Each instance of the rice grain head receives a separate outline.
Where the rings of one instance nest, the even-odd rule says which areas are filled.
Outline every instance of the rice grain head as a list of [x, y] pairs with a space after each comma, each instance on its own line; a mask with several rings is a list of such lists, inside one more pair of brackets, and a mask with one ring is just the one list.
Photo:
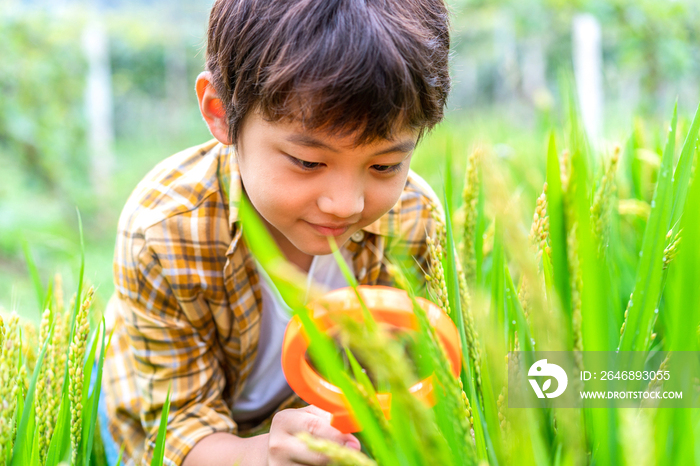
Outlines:
[[678, 229], [680, 230], [673, 236], [673, 228], [667, 234], [666, 239], [668, 244], [664, 250], [663, 261], [663, 269], [666, 270], [671, 262], [677, 255], [682, 236], [681, 235], [682, 229]]
[[[48, 403], [51, 398], [49, 373], [51, 362], [49, 356], [48, 347], [44, 360], [37, 379], [36, 393], [46, 394], [47, 396], [36, 397], [35, 402], [35, 416], [36, 434], [38, 438], [39, 458], [42, 465], [45, 461], [45, 453], [48, 449], [48, 443], [46, 437], [46, 419], [48, 415]], [[47, 341], [50, 328], [51, 316], [51, 310], [48, 308], [43, 311], [40, 327], [39, 336], [39, 342], [41, 346]]]
[[22, 347], [23, 360], [26, 366], [26, 371], [33, 372], [38, 356], [37, 349], [40, 349], [39, 342], [39, 335], [36, 327], [33, 322], [27, 320], [22, 323], [21, 343]]
[[[656, 378], [649, 381], [649, 382], [645, 391], [649, 393], [654, 392], [658, 392], [662, 389], [663, 385], [663, 378]], [[657, 408], [660, 402], [659, 398], [647, 397], [649, 398], [643, 398], [640, 404], [640, 408]], [[671, 352], [668, 352], [658, 368], [658, 371], [667, 371], [669, 362], [671, 356]]]
[[329, 460], [328, 464], [335, 466], [377, 466], [377, 463], [369, 458], [361, 452], [348, 447], [344, 446], [332, 441], [323, 439], [313, 436], [307, 432], [300, 432], [297, 436], [310, 450], [325, 455]]
[[67, 355], [69, 347], [67, 343], [69, 337], [70, 313], [61, 311], [57, 307], [54, 316], [56, 322], [53, 335], [47, 349], [47, 385], [49, 388], [46, 398], [46, 411], [43, 418], [44, 424], [44, 439], [40, 453], [40, 457], [45, 458], [58, 416], [61, 401], [61, 397], [63, 386], [64, 374], [67, 362]]
[[606, 251], [609, 239], [611, 215], [616, 190], [615, 177], [619, 159], [620, 151], [620, 147], [616, 146], [610, 159], [606, 162], [602, 178], [595, 192], [592, 204], [590, 209], [593, 232], [598, 244], [598, 253], [602, 256]]
[[470, 155], [467, 160], [467, 166], [465, 176], [465, 185], [462, 195], [464, 216], [463, 237], [459, 247], [464, 266], [467, 283], [473, 286], [475, 282], [476, 274], [476, 255], [475, 246], [476, 224], [478, 213], [477, 207], [480, 184], [478, 171], [482, 153], [481, 149], [477, 147]]
[[474, 366], [477, 391], [481, 391], [481, 351], [478, 334], [475, 327], [474, 317], [471, 311], [471, 299], [466, 276], [459, 262], [457, 262], [458, 276], [460, 292], [461, 307], [462, 311], [468, 348], [468, 352], [473, 368]]
[[7, 324], [4, 328], [4, 336], [0, 353], [0, 466], [4, 466], [6, 457], [12, 452], [16, 430], [15, 410], [17, 398], [20, 388], [20, 375], [18, 366], [20, 346], [18, 327], [20, 322], [17, 314], [13, 311], [8, 320]]
[[89, 331], [89, 326], [88, 311], [91, 305], [94, 294], [94, 288], [90, 287], [84, 300], [76, 316], [74, 337], [70, 347], [69, 366], [70, 385], [69, 390], [69, 394], [71, 413], [71, 448], [72, 452], [71, 463], [77, 464], [82, 427], [81, 416], [83, 408], [82, 403], [82, 392], [84, 377], [83, 368], [83, 364]]
[[62, 314], [64, 311], [64, 300], [63, 287], [62, 289], [63, 283], [62, 276], [60, 273], [56, 273], [54, 277], [54, 287], [55, 309], [57, 314]]
[[439, 219], [435, 214], [435, 208], [432, 212], [437, 225], [435, 237], [427, 236], [426, 241], [429, 251], [429, 273], [425, 277], [429, 290], [433, 296], [433, 300], [446, 314], [450, 315], [450, 309], [446, 281], [444, 271], [442, 264], [443, 252], [443, 243], [441, 240], [440, 228], [444, 229], [444, 223], [440, 223]]

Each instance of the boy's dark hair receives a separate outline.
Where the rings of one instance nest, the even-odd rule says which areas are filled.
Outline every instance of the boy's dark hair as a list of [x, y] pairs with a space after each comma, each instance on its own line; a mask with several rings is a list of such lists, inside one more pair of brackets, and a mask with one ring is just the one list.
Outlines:
[[260, 109], [263, 117], [271, 121], [298, 119], [305, 129], [326, 131], [340, 137], [357, 133], [356, 144], [368, 143], [381, 138], [392, 138], [395, 130], [407, 127], [421, 131], [431, 128], [441, 120], [450, 85], [448, 69], [449, 39], [448, 11], [443, 0], [216, 0], [210, 14], [206, 66], [212, 74], [212, 81], [226, 111], [231, 141], [236, 144], [244, 117], [252, 110]]

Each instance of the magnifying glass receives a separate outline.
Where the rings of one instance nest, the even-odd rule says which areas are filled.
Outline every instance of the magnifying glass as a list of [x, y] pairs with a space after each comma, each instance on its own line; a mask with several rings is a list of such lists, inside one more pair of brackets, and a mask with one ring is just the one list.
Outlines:
[[[331, 425], [344, 433], [358, 432], [360, 428], [352, 413], [348, 411], [346, 399], [341, 390], [323, 378], [312, 366], [306, 356], [309, 343], [309, 339], [304, 330], [300, 319], [296, 315], [290, 321], [286, 329], [282, 351], [282, 369], [289, 385], [301, 399], [332, 414]], [[405, 331], [414, 331], [418, 329], [418, 322], [413, 310], [413, 304], [406, 291], [386, 286], [363, 286], [358, 287], [359, 294], [377, 323], [384, 324]], [[319, 330], [328, 334], [333, 334], [338, 324], [331, 318], [334, 313], [343, 313], [358, 321], [363, 319], [361, 304], [352, 288], [348, 287], [332, 291], [307, 305], [313, 319]], [[426, 312], [429, 322], [435, 329], [448, 357], [453, 374], [458, 377], [461, 369], [461, 350], [458, 332], [452, 320], [435, 304], [423, 298], [415, 297], [416, 301]], [[430, 407], [436, 402], [433, 396], [433, 374], [412, 385], [409, 392]], [[391, 393], [379, 393], [376, 397], [386, 418], [389, 419], [391, 407]]]

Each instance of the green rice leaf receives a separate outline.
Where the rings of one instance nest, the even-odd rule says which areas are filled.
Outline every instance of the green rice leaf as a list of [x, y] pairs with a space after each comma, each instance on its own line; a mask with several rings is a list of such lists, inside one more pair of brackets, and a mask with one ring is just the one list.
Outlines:
[[608, 351], [615, 347], [618, 330], [613, 324], [612, 312], [608, 307], [609, 290], [607, 285], [605, 269], [602, 261], [597, 253], [598, 247], [592, 232], [590, 220], [590, 211], [591, 201], [589, 197], [590, 189], [586, 173], [590, 173], [585, 166], [586, 160], [575, 145], [572, 151], [572, 166], [571, 181], [573, 188], [574, 213], [576, 218], [576, 237], [583, 288], [581, 292], [581, 329], [584, 351]]
[[[686, 208], [681, 217], [683, 239], [678, 254], [669, 270], [666, 298], [666, 329], [665, 350], [673, 352], [699, 351], [697, 331], [700, 322], [700, 289], [697, 282], [697, 272], [700, 267], [700, 250], [697, 246], [700, 239], [700, 211], [697, 207], [700, 203], [700, 179], [696, 176], [689, 187]], [[657, 437], [657, 464], [697, 464], [697, 436], [698, 429], [697, 410], [685, 409], [659, 409], [657, 423], [657, 436], [662, 432], [668, 432], [662, 442]], [[664, 390], [694, 393], [694, 384], [690, 376], [698, 372], [698, 363], [693, 367], [685, 367], [683, 371], [673, 371], [676, 377], [664, 384]]]
[[504, 274], [505, 280], [506, 301], [508, 324], [509, 328], [511, 325], [517, 330], [520, 347], [520, 351], [525, 351], [527, 352], [534, 351], [530, 329], [525, 317], [521, 304], [518, 298], [518, 294], [513, 283], [508, 267], [506, 265]]
[[663, 272], [662, 261], [666, 235], [669, 229], [673, 207], [673, 186], [672, 167], [676, 137], [677, 109], [677, 103], [674, 110], [666, 146], [659, 171], [658, 179], [640, 253], [632, 301], [629, 311], [627, 322], [620, 341], [619, 350], [624, 351], [644, 351], [648, 349], [650, 344], [650, 338], [655, 320], [655, 311], [658, 305], [660, 297]]
[[691, 127], [687, 135], [676, 167], [674, 173], [674, 194], [673, 209], [671, 217], [670, 224], [674, 225], [679, 221], [685, 205], [688, 188], [691, 178], [693, 164], [700, 128], [700, 105], [699, 105], [692, 122]]
[[[85, 404], [86, 408], [83, 414], [83, 427], [88, 426], [87, 432], [84, 427], [82, 434], [83, 444], [83, 458], [85, 458], [85, 466], [90, 466], [91, 458], [91, 454], [93, 446], [95, 431], [98, 427], [98, 410], [105, 353], [105, 340], [106, 326], [104, 316], [101, 322], [101, 333], [98, 327], [97, 335], [101, 335], [101, 350], [97, 368], [96, 381], [89, 402]], [[86, 364], [86, 366], [92, 367], [95, 357], [93, 348]], [[87, 393], [87, 388], [83, 387], [84, 393]], [[93, 347], [97, 347], [94, 343]]]
[[375, 397], [376, 393], [372, 384], [368, 376], [362, 368], [357, 360], [352, 353], [349, 348], [345, 348], [345, 352], [350, 363], [353, 374], [355, 378], [363, 387], [371, 397]]
[[[89, 351], [86, 352], [85, 359], [83, 366], [83, 382], [81, 403], [83, 407], [83, 410], [81, 414], [82, 430], [81, 435], [81, 444], [84, 444], [83, 440], [87, 438], [88, 431], [91, 427], [87, 423], [91, 414], [89, 406], [90, 397], [89, 396], [89, 391], [97, 347], [97, 339], [100, 333], [99, 330], [93, 332], [89, 339], [88, 346]], [[80, 452], [84, 453], [84, 448], [82, 448]], [[83, 460], [86, 460], [83, 455]]]
[[37, 435], [36, 424], [36, 420], [33, 416], [31, 419], [31, 425], [29, 428], [34, 432], [33, 436], [30, 465], [34, 466], [40, 466], [39, 451], [39, 435]]
[[682, 216], [683, 239], [679, 249], [678, 254], [669, 270], [668, 292], [666, 294], [667, 305], [666, 312], [667, 334], [666, 351], [698, 351], [698, 341], [697, 330], [700, 323], [700, 290], [698, 286], [697, 275], [700, 268], [700, 250], [697, 246], [700, 242], [700, 208], [700, 177], [696, 176], [692, 182], [688, 196], [687, 208]]
[[[76, 207], [76, 209], [78, 220], [79, 234], [81, 253], [80, 270], [79, 275], [78, 288], [76, 296], [75, 307], [71, 321], [71, 332], [69, 341], [73, 340], [74, 333], [75, 319], [82, 303], [81, 301], [85, 267], [85, 252], [83, 228], [80, 212]], [[67, 373], [67, 366], [66, 368], [66, 375]]]
[[16, 442], [14, 446], [13, 456], [10, 465], [15, 466], [30, 464], [31, 460], [31, 452], [34, 441], [34, 399], [37, 381], [45, 356], [48, 345], [48, 342], [53, 334], [55, 323], [51, 325], [46, 342], [45, 340], [35, 366], [25, 398], [22, 402], [23, 406], [21, 419], [16, 434]]
[[564, 312], [568, 319], [570, 326], [571, 316], [571, 291], [569, 279], [569, 270], [567, 250], [564, 202], [561, 180], [560, 166], [557, 153], [554, 132], [550, 134], [547, 156], [547, 212], [549, 217], [552, 270], [551, 275]]
[[167, 426], [170, 407], [170, 397], [172, 382], [171, 382], [168, 387], [166, 398], [161, 412], [161, 416], [153, 454], [150, 465], [153, 466], [162, 466], [164, 458]]
[[[463, 441], [472, 435], [463, 428], [459, 417], [463, 416], [464, 402], [460, 397], [461, 392], [447, 389], [454, 386], [457, 381], [452, 373], [451, 366], [433, 333], [431, 325], [426, 312], [416, 299], [415, 286], [406, 280], [408, 268], [403, 264], [399, 263], [397, 273], [403, 277], [399, 282], [409, 285], [405, 289], [413, 305], [413, 311], [418, 323], [416, 355], [419, 355], [415, 361], [420, 373], [431, 373], [434, 377], [434, 394], [436, 402], [433, 409], [439, 430], [448, 442], [454, 462], [456, 457], [462, 460], [456, 464], [474, 464], [476, 460], [476, 454], [471, 441]], [[482, 439], [477, 438], [477, 442], [481, 442], [485, 452], [487, 450]], [[431, 459], [427, 459], [417, 464], [431, 463]]]
[[[462, 383], [473, 407], [474, 428], [477, 445], [477, 455], [480, 460], [488, 459], [493, 466], [499, 464], [493, 446], [484, 415], [482, 406], [476, 390], [474, 379], [474, 371], [471, 365], [468, 353], [468, 345], [461, 307], [461, 298], [459, 292], [459, 284], [456, 263], [458, 257], [454, 240], [451, 219], [451, 207], [450, 200], [452, 196], [451, 177], [448, 170], [445, 177], [443, 195], [445, 216], [446, 238], [446, 246], [445, 257], [443, 266], [451, 311], [450, 316], [455, 323], [459, 332], [462, 351], [462, 358], [463, 370], [461, 375]], [[447, 162], [449, 167], [451, 163], [449, 153]]]
[[[572, 166], [570, 182], [573, 190], [573, 199], [576, 230], [577, 250], [583, 287], [581, 291], [581, 329], [584, 351], [609, 351], [614, 347], [618, 331], [613, 324], [612, 312], [608, 307], [609, 290], [605, 280], [606, 274], [602, 261], [597, 253], [597, 245], [591, 229], [590, 219], [591, 193], [588, 170], [580, 141], [573, 137], [572, 156]], [[585, 409], [586, 424], [593, 446], [593, 455], [592, 462], [603, 464], [621, 464], [622, 460], [618, 439], [617, 415], [615, 409]]]
[[119, 455], [117, 459], [117, 460], [113, 466], [120, 466], [123, 454], [124, 448], [125, 450], [125, 444], [122, 444], [120, 448]]
[[369, 332], [374, 332], [377, 328], [377, 324], [375, 320], [367, 307], [358, 290], [358, 283], [345, 261], [339, 250], [334, 238], [329, 236], [327, 238], [331, 247], [332, 252], [341, 271], [348, 284], [352, 287], [359, 302], [362, 310], [364, 322], [367, 327]]
[[48, 466], [55, 466], [64, 459], [69, 452], [70, 444], [70, 402], [68, 394], [68, 380], [66, 377], [61, 396], [61, 402], [58, 416], [56, 422], [56, 426], [49, 445], [46, 464]]
[[553, 273], [552, 268], [553, 268], [549, 254], [545, 251], [543, 251], [543, 272], [545, 284], [545, 288], [548, 301], [551, 310], [552, 305], [553, 293], [555, 292], [554, 285]]

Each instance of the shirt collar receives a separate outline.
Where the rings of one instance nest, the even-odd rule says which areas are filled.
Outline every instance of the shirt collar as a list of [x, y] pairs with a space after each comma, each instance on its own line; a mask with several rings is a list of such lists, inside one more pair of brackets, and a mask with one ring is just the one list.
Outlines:
[[[233, 229], [233, 225], [239, 220], [239, 206], [242, 189], [241, 179], [235, 150], [232, 145], [228, 145], [218, 144], [219, 178], [221, 188], [224, 202], [228, 209], [229, 224]], [[401, 220], [400, 216], [401, 208], [401, 197], [396, 204], [386, 213], [374, 222], [362, 228], [362, 230], [377, 235], [395, 237], [400, 236], [400, 230]]]

